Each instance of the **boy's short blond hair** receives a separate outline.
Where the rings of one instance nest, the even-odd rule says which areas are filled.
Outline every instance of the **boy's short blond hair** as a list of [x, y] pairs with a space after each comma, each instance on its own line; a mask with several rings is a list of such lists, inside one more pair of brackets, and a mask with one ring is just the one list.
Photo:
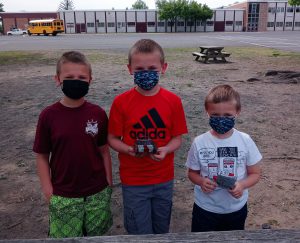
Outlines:
[[56, 74], [58, 75], [60, 74], [62, 65], [66, 63], [72, 63], [81, 64], [87, 66], [89, 70], [90, 76], [92, 73], [91, 65], [85, 56], [85, 55], [77, 51], [70, 51], [63, 53], [63, 54], [59, 59], [57, 62], [56, 70]]
[[236, 110], [239, 111], [241, 110], [241, 106], [240, 97], [239, 93], [235, 90], [229, 85], [218, 85], [210, 90], [205, 99], [205, 107], [206, 111], [208, 109], [208, 105], [212, 103], [215, 104], [223, 102], [234, 101], [236, 102]]
[[156, 51], [158, 51], [160, 54], [160, 61], [163, 65], [165, 62], [165, 57], [164, 52], [162, 48], [158, 43], [153, 40], [149, 39], [141, 39], [134, 44], [129, 51], [128, 57], [128, 61], [129, 65], [131, 65], [132, 57], [134, 54], [141, 53], [152, 53]]

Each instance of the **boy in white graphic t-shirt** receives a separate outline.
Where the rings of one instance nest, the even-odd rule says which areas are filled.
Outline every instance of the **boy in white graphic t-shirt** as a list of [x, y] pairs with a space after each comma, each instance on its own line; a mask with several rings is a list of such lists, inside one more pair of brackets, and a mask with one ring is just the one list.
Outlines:
[[262, 157], [254, 142], [249, 135], [234, 129], [235, 120], [241, 111], [240, 96], [230, 85], [219, 85], [212, 89], [205, 98], [205, 108], [209, 118], [209, 123], [212, 128], [211, 130], [195, 138], [189, 151], [186, 163], [188, 170], [188, 177], [195, 185], [194, 193], [195, 195], [195, 202], [193, 207], [192, 224], [192, 232], [232, 230], [243, 230], [247, 214], [247, 210], [248, 188], [254, 185], [259, 181], [261, 172], [260, 163]]

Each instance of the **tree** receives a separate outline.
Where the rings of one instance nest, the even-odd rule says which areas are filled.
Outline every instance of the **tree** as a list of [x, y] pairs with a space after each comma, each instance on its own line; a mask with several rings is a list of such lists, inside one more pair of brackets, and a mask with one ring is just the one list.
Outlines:
[[4, 4], [2, 3], [0, 3], [0, 12], [4, 12], [4, 8], [3, 10]]
[[148, 7], [144, 1], [142, 0], [138, 0], [132, 5], [132, 9], [148, 9]]
[[[157, 0], [156, 3], [158, 10], [160, 20], [165, 20], [170, 22], [171, 28], [171, 33], [175, 22], [175, 32], [177, 27], [176, 22], [177, 18], [181, 18], [185, 20], [185, 27], [188, 20], [189, 21], [190, 31], [192, 27], [192, 23], [194, 23], [198, 20], [204, 22], [209, 19], [213, 16], [213, 10], [209, 9], [207, 5], [202, 5], [194, 0], [188, 1], [190, 0]], [[196, 23], [195, 25], [195, 32], [196, 30]], [[184, 30], [186, 31], [186, 26]]]
[[63, 0], [62, 2], [61, 0], [58, 10], [73, 10], [75, 9], [74, 4], [72, 0]]
[[[196, 32], [196, 22], [197, 20], [201, 20], [203, 11], [202, 12], [202, 7], [201, 3], [197, 3], [196, 1], [192, 0], [191, 2], [187, 2], [187, 4], [184, 8], [180, 17], [184, 18], [185, 19], [185, 23], [189, 22], [190, 29], [190, 33], [192, 29], [192, 23], [194, 23], [194, 27]], [[186, 32], [186, 27], [185, 29]], [[184, 25], [186, 26], [186, 24]]]
[[168, 0], [170, 1], [164, 0], [157, 0], [156, 3], [156, 7], [157, 5], [159, 15], [159, 19], [162, 20], [170, 21], [171, 28], [171, 32], [173, 31], [173, 27], [176, 20], [176, 19], [179, 15], [176, 11], [175, 0]]
[[206, 23], [207, 19], [211, 19], [213, 15], [213, 10], [211, 10], [205, 3], [202, 7], [202, 12], [200, 16], [199, 20], [204, 23], [204, 29], [205, 27], [204, 31], [206, 31]]
[[294, 6], [300, 5], [300, 0], [290, 0], [288, 1], [289, 5]]

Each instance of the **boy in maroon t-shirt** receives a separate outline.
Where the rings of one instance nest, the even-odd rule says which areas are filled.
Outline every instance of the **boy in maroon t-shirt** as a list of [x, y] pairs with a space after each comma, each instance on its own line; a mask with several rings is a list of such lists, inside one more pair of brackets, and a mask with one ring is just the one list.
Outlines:
[[64, 95], [61, 100], [46, 108], [41, 112], [37, 127], [33, 151], [37, 153], [37, 169], [43, 193], [49, 203], [50, 225], [49, 236], [57, 238], [102, 235], [112, 226], [112, 219], [110, 206], [112, 179], [112, 172], [111, 159], [107, 139], [108, 118], [104, 110], [100, 107], [85, 100], [84, 96], [87, 94], [92, 79], [91, 66], [83, 54], [72, 51], [64, 53], [58, 61], [55, 79], [57, 84], [61, 87]]

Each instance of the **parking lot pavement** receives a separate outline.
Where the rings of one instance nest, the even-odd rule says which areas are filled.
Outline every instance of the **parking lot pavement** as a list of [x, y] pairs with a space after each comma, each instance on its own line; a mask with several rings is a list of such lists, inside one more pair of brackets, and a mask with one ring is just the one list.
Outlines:
[[49, 50], [72, 49], [82, 50], [83, 49], [102, 49], [127, 50], [131, 47], [133, 43], [142, 38], [151, 38], [158, 42], [165, 48], [173, 48], [194, 47], [196, 48], [201, 45], [232, 46], [259, 46], [284, 50], [291, 51], [300, 52], [300, 31], [288, 31], [282, 32], [218, 32], [178, 33], [122, 33], [100, 34], [61, 34], [55, 37], [51, 36], [0, 36], [0, 51], [31, 50]]

